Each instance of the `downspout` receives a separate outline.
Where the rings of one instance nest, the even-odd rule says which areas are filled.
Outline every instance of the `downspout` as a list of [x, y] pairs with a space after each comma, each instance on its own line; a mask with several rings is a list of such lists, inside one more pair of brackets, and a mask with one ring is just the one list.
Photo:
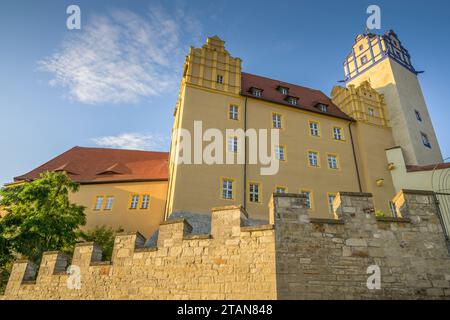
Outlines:
[[357, 177], [358, 180], [359, 192], [363, 193], [362, 188], [361, 181], [359, 172], [359, 168], [357, 159], [356, 155], [354, 142], [351, 128], [352, 122], [349, 122], [349, 125], [348, 125], [350, 136], [352, 148], [355, 165]]
[[244, 173], [244, 203], [243, 207], [246, 211], [247, 197], [247, 187], [246, 189], [247, 183], [247, 139], [246, 135], [247, 127], [247, 102], [248, 98], [246, 96], [245, 100], [244, 109], [244, 150], [245, 154]]

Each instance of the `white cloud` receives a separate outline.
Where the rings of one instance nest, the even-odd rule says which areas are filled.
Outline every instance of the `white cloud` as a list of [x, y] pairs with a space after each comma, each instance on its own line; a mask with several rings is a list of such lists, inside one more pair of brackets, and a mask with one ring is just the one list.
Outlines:
[[112, 103], [133, 103], [138, 101], [143, 97], [157, 96], [169, 90], [176, 90], [179, 80], [184, 56], [193, 40], [201, 33], [201, 25], [196, 19], [185, 12], [176, 11], [172, 15], [168, 15], [164, 10], [158, 7], [150, 9], [147, 15], [140, 15], [128, 10], [115, 10], [106, 15], [92, 16], [88, 23], [83, 24], [81, 31], [69, 31], [69, 35], [54, 54], [38, 62], [40, 70], [48, 72], [52, 75], [51, 85], [65, 88], [70, 98], [80, 102], [89, 104]]
[[163, 151], [167, 151], [169, 148], [170, 138], [159, 134], [126, 133], [115, 136], [107, 136], [95, 138], [91, 139], [95, 144], [102, 147], [106, 147], [124, 149], [140, 150]]

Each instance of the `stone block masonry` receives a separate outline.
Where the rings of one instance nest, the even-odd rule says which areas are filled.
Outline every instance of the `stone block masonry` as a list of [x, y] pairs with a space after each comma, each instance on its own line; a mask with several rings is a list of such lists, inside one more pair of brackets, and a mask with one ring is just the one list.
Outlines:
[[[375, 218], [371, 194], [341, 192], [336, 198], [334, 205], [337, 219], [333, 220], [310, 219], [304, 196], [291, 194], [274, 195], [271, 205], [270, 225], [247, 226], [247, 213], [240, 207], [227, 207], [212, 209], [211, 234], [193, 235], [191, 225], [184, 219], [165, 221], [160, 227], [155, 248], [144, 247], [145, 239], [138, 233], [120, 235], [116, 238], [111, 262], [101, 262], [101, 249], [93, 243], [76, 245], [71, 264], [79, 267], [81, 278], [81, 289], [69, 289], [67, 282], [69, 276], [64, 272], [68, 264], [68, 258], [56, 251], [44, 254], [39, 270], [29, 261], [17, 261], [14, 265], [8, 285], [3, 299], [379, 299], [450, 299], [450, 260], [433, 193], [414, 191], [404, 191], [394, 198], [402, 217], [396, 218]], [[367, 284], [369, 266], [379, 266], [381, 284], [380, 289], [368, 289]]]

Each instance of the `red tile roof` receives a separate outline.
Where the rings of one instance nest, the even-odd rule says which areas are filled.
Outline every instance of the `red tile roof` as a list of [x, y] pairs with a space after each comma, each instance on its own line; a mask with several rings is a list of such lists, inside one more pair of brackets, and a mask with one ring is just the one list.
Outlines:
[[422, 166], [414, 165], [406, 165], [407, 172], [408, 172], [429, 171], [447, 169], [450, 168], [450, 163], [442, 163], [438, 164], [435, 164]]
[[38, 177], [40, 173], [47, 171], [66, 171], [73, 180], [80, 183], [103, 183], [110, 182], [164, 180], [168, 180], [168, 162], [169, 154], [166, 152], [156, 152], [129, 150], [100, 148], [86, 148], [77, 146], [67, 151], [35, 169], [21, 176], [14, 178], [14, 181], [34, 180]]
[[[354, 119], [349, 116], [338, 108], [331, 100], [330, 98], [320, 91], [280, 81], [268, 78], [247, 73], [242, 73], [241, 80], [242, 95], [284, 105], [291, 107], [322, 114], [347, 120], [354, 121]], [[280, 86], [289, 89], [288, 96], [297, 97], [298, 99], [297, 105], [293, 105], [286, 101], [286, 96], [276, 89]], [[253, 88], [257, 88], [263, 90], [262, 97], [258, 98], [251, 94], [250, 89]], [[327, 112], [323, 112], [316, 107], [319, 102], [328, 106]]]

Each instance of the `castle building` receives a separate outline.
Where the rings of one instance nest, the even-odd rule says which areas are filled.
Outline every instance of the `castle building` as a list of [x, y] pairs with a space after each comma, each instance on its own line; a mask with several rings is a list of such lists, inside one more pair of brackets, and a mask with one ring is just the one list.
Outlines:
[[44, 164], [21, 176], [14, 178], [12, 185], [23, 183], [37, 179], [41, 173], [48, 171], [58, 172], [63, 171], [67, 173], [72, 180], [80, 184], [79, 191], [69, 195], [70, 201], [84, 206], [87, 224], [82, 229], [89, 230], [99, 226], [104, 226], [127, 231], [138, 231], [148, 238], [158, 227], [163, 220], [166, 200], [168, 173], [168, 153], [96, 148], [74, 147]]
[[[182, 140], [176, 134], [172, 140], [169, 173], [169, 188], [166, 215], [182, 212], [207, 214], [211, 207], [242, 204], [252, 218], [268, 220], [268, 202], [274, 192], [302, 193], [306, 195], [311, 216], [319, 218], [333, 218], [332, 205], [335, 194], [340, 191], [361, 191], [373, 193], [377, 209], [389, 215], [391, 209], [389, 201], [396, 194], [386, 160], [385, 150], [396, 145], [386, 102], [382, 95], [367, 82], [349, 83], [347, 88], [334, 88], [332, 100], [320, 91], [290, 83], [242, 72], [240, 59], [233, 57], [225, 49], [224, 42], [216, 36], [208, 39], [202, 48], [191, 48], [185, 62], [180, 92], [174, 115], [174, 133], [184, 129], [190, 132], [195, 132], [195, 122], [201, 121], [204, 130], [211, 128], [219, 129], [225, 136], [228, 129], [280, 129], [280, 142], [272, 151], [280, 161], [279, 172], [274, 175], [260, 175], [261, 165], [248, 163], [231, 165], [187, 164], [179, 162]], [[245, 157], [248, 161], [249, 144], [248, 138], [244, 144]], [[229, 143], [224, 143], [224, 153], [229, 152]], [[227, 141], [235, 137], [226, 137]], [[231, 145], [237, 145], [233, 139]]]
[[[216, 36], [207, 38], [206, 44], [199, 48], [191, 47], [185, 61], [180, 90], [174, 113], [173, 133], [170, 154], [166, 153], [75, 147], [36, 169], [15, 179], [16, 184], [36, 179], [43, 171], [64, 171], [81, 184], [80, 192], [71, 196], [73, 201], [87, 208], [87, 230], [101, 224], [130, 231], [139, 231], [147, 237], [155, 231], [162, 220], [190, 214], [210, 215], [211, 208], [242, 204], [251, 219], [269, 220], [269, 204], [274, 193], [300, 193], [306, 195], [309, 214], [314, 218], [336, 218], [332, 205], [338, 191], [373, 193], [374, 208], [388, 216], [398, 213], [391, 200], [402, 189], [432, 190], [433, 169], [437, 168], [446, 174], [450, 166], [441, 163], [442, 157], [410, 55], [392, 30], [383, 35], [358, 35], [344, 63], [346, 87], [334, 86], [330, 98], [320, 91], [303, 86], [243, 72], [241, 59], [232, 56], [225, 48], [225, 42]], [[279, 166], [274, 174], [261, 174], [265, 164], [252, 161], [254, 142], [247, 133], [251, 130], [259, 133], [273, 129], [279, 131], [279, 141], [274, 145], [269, 137], [262, 144]], [[216, 150], [235, 161], [242, 155], [241, 162], [209, 163], [202, 158], [214, 139], [207, 134], [208, 130], [220, 133], [223, 139]], [[194, 136], [186, 151], [183, 130]], [[193, 157], [192, 162], [184, 163], [186, 153]], [[198, 146], [200, 156], [195, 152]]]

